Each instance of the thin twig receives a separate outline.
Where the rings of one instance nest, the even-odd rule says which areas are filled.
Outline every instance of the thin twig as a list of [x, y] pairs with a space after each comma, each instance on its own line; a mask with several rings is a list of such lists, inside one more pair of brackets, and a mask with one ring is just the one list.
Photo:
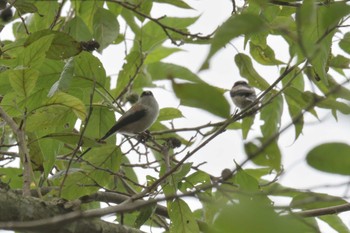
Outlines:
[[[96, 82], [94, 81], [92, 89], [90, 96], [89, 109], [86, 119], [84, 123], [84, 127], [82, 129], [79, 140], [75, 149], [73, 152], [71, 157], [64, 175], [64, 177], [60, 185], [58, 195], [60, 198], [63, 188], [64, 184], [68, 176], [69, 170], [72, 163], [80, 147], [82, 146], [83, 142], [83, 136], [84, 134], [90, 119], [93, 109], [92, 104], [96, 86]], [[91, 149], [90, 147], [89, 149]]]
[[60, 4], [54, 19], [49, 28], [50, 28], [51, 31], [57, 23], [58, 19], [60, 18], [62, 9], [66, 1], [67, 0], [62, 0], [62, 2]]

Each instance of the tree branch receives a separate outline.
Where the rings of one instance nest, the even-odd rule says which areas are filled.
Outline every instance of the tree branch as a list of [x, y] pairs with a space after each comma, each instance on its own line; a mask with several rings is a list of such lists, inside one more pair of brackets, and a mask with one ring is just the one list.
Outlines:
[[303, 217], [317, 217], [325, 215], [329, 215], [336, 214], [343, 212], [350, 211], [350, 203], [346, 203], [346, 204], [334, 206], [322, 208], [317, 209], [307, 210], [294, 213], [297, 214]]
[[98, 219], [84, 218], [84, 217], [81, 211], [73, 211], [66, 209], [61, 205], [51, 202], [45, 202], [36, 198], [30, 197], [24, 197], [10, 191], [0, 190], [0, 200], [1, 212], [6, 214], [0, 214], [0, 228], [2, 229], [18, 231], [23, 231], [50, 232], [50, 230], [59, 233], [83, 233], [87, 232], [92, 233], [108, 233], [112, 232], [125, 233], [142, 233], [142, 231], [118, 224], [111, 223]]
[[165, 34], [166, 34], [173, 44], [178, 46], [182, 44], [182, 42], [176, 42], [176, 40], [170, 35], [168, 31], [171, 31], [183, 36], [186, 37], [194, 39], [206, 40], [210, 39], [213, 33], [209, 35], [203, 36], [200, 35], [200, 33], [194, 34], [189, 33], [173, 27], [168, 26], [163, 23], [159, 20], [167, 16], [165, 16], [160, 18], [154, 18], [136, 9], [139, 7], [137, 6], [124, 1], [114, 0], [105, 0], [108, 2], [112, 2], [118, 4], [123, 7], [134, 12], [134, 13], [143, 17], [155, 23], [161, 27]]
[[21, 126], [20, 128], [15, 121], [0, 107], [0, 117], [4, 119], [4, 120], [10, 127], [16, 135], [19, 149], [19, 154], [23, 164], [24, 169], [23, 170], [23, 195], [26, 196], [30, 196], [30, 191], [31, 177], [32, 169], [30, 157], [26, 142], [26, 136], [24, 130]]

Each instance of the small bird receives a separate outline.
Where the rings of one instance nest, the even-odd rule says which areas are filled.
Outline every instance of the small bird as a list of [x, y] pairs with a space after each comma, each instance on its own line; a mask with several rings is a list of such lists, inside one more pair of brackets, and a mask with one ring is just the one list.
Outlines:
[[116, 123], [100, 140], [104, 140], [113, 134], [117, 132], [122, 134], [131, 136], [142, 132], [146, 130], [154, 123], [157, 118], [159, 114], [159, 108], [158, 104], [151, 91], [144, 91], [141, 95], [140, 99], [126, 112], [120, 117]]
[[[126, 135], [132, 136], [138, 133], [140, 133], [146, 130], [154, 123], [157, 118], [159, 114], [159, 108], [158, 104], [151, 91], [144, 91], [141, 95], [140, 99], [126, 112], [121, 116], [113, 127], [101, 138], [97, 141], [101, 141], [106, 139], [110, 136], [115, 133], [120, 133]], [[81, 158], [88, 152], [93, 148], [89, 147], [81, 154], [77, 158], [77, 162]]]
[[250, 87], [247, 82], [243, 81], [238, 81], [236, 82], [235, 82], [231, 90], [230, 91], [230, 95], [232, 100], [235, 105], [241, 109], [245, 109], [247, 107], [256, 100], [257, 97], [254, 88]]

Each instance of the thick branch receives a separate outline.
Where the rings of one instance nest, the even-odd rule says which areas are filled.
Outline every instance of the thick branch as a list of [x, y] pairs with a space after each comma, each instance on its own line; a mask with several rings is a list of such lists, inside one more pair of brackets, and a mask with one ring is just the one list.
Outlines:
[[92, 233], [110, 233], [114, 232], [123, 233], [142, 233], [142, 231], [117, 224], [109, 223], [96, 218], [83, 218], [81, 211], [73, 211], [65, 209], [63, 206], [52, 202], [45, 202], [39, 199], [31, 197], [24, 197], [9, 191], [0, 190], [0, 229], [20, 231], [27, 231], [29, 230], [39, 232], [48, 232], [53, 231], [58, 233], [62, 232], [69, 233], [83, 233], [87, 232]]

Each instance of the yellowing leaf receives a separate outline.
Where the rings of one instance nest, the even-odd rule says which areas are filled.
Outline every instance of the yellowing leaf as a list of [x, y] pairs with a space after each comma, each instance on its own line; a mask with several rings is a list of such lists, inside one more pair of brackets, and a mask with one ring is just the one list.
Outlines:
[[35, 86], [39, 73], [37, 70], [31, 69], [20, 69], [18, 70], [11, 70], [9, 73], [9, 80], [12, 87], [19, 96], [28, 97], [31, 93], [35, 87]]
[[63, 92], [58, 92], [48, 101], [47, 105], [57, 105], [66, 107], [70, 109], [74, 112], [76, 116], [82, 120], [84, 120], [85, 119], [87, 115], [85, 106], [82, 101], [75, 97], [70, 95]]
[[24, 49], [23, 53], [20, 54], [18, 58], [18, 65], [21, 65], [25, 67], [35, 68], [39, 68], [42, 64], [43, 63], [45, 58], [46, 58], [46, 53], [49, 49], [54, 38], [54, 35], [46, 35], [39, 38]]

